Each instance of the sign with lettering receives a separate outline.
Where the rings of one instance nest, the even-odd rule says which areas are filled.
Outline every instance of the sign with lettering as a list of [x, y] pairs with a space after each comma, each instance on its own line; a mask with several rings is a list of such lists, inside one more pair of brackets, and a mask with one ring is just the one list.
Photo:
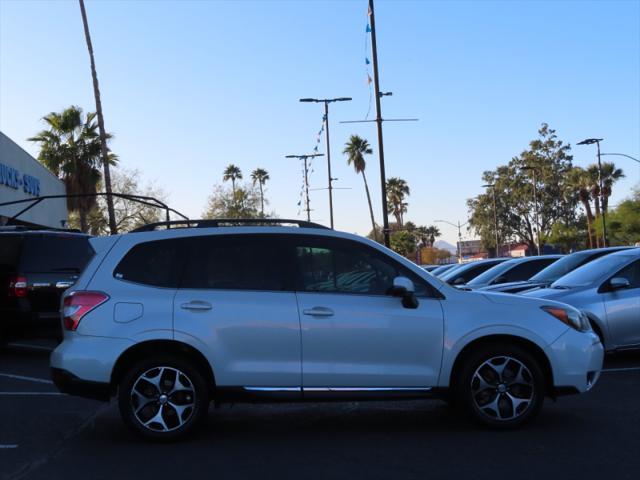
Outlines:
[[23, 188], [22, 189], [24, 193], [34, 196], [40, 196], [40, 183], [39, 179], [30, 175], [20, 173], [20, 171], [14, 168], [1, 163], [0, 164], [0, 185], [15, 189]]

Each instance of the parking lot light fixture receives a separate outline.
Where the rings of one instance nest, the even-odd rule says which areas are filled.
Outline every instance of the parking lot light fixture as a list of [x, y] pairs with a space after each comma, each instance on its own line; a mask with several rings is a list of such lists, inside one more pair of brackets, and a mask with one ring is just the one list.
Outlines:
[[586, 145], [597, 144], [598, 174], [598, 182], [599, 194], [597, 199], [596, 197], [596, 202], [599, 202], [600, 209], [602, 217], [603, 235], [603, 247], [607, 247], [606, 213], [604, 210], [604, 196], [602, 178], [602, 170], [601, 159], [600, 142], [604, 140], [601, 138], [589, 138], [577, 143], [577, 145]]
[[461, 224], [459, 220], [458, 219], [457, 224], [455, 224], [446, 220], [434, 220], [434, 223], [445, 223], [457, 228], [458, 230], [458, 243], [457, 247], [458, 263], [462, 263], [461, 243], [462, 241], [461, 228], [469, 223], [468, 221], [464, 223]]

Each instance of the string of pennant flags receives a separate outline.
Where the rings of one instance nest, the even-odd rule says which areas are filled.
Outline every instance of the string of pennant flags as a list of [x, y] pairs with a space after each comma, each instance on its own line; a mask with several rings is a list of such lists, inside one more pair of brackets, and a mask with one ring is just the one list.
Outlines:
[[369, 89], [369, 99], [367, 112], [365, 116], [365, 120], [368, 119], [371, 112], [373, 97], [373, 81], [371, 69], [371, 62], [369, 58], [370, 53], [370, 39], [371, 27], [369, 22], [369, 18], [371, 15], [371, 11], [368, 5], [367, 12], [367, 20], [365, 32], [365, 69], [367, 85]]
[[[305, 189], [306, 185], [305, 172], [304, 162], [301, 162], [302, 185], [300, 191], [299, 200], [297, 204], [298, 208], [298, 216], [301, 214], [305, 196]], [[321, 141], [325, 128], [326, 117], [323, 113], [322, 119], [322, 123], [320, 128], [316, 136], [315, 144], [312, 151], [314, 154], [318, 153]], [[309, 174], [314, 172], [313, 161], [314, 157], [309, 157], [307, 165]]]

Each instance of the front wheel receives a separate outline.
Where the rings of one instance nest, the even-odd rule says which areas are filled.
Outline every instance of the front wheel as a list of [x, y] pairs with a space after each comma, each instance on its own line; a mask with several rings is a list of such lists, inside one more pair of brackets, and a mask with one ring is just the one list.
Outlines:
[[529, 352], [518, 346], [509, 346], [491, 345], [476, 350], [466, 358], [457, 381], [456, 395], [458, 403], [468, 413], [471, 418], [487, 426], [495, 428], [515, 428], [527, 422], [538, 414], [543, 403], [545, 386], [544, 375], [538, 362]]
[[124, 422], [137, 433], [151, 440], [174, 440], [192, 431], [203, 419], [207, 412], [209, 403], [208, 386], [201, 373], [185, 360], [169, 356], [144, 360], [133, 365], [124, 376], [119, 386], [119, 408]]

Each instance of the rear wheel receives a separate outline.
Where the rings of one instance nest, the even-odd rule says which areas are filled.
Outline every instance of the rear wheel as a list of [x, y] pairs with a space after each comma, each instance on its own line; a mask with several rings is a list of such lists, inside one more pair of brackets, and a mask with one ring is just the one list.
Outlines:
[[201, 423], [208, 411], [209, 397], [209, 388], [202, 374], [188, 362], [178, 357], [164, 356], [141, 361], [133, 365], [125, 374], [120, 383], [118, 396], [120, 413], [126, 425], [148, 439], [164, 441], [174, 440], [189, 433]]
[[473, 352], [466, 358], [457, 380], [456, 396], [457, 402], [473, 419], [487, 426], [495, 428], [515, 428], [527, 422], [538, 414], [544, 400], [545, 381], [543, 371], [535, 357], [519, 346], [488, 345]]

